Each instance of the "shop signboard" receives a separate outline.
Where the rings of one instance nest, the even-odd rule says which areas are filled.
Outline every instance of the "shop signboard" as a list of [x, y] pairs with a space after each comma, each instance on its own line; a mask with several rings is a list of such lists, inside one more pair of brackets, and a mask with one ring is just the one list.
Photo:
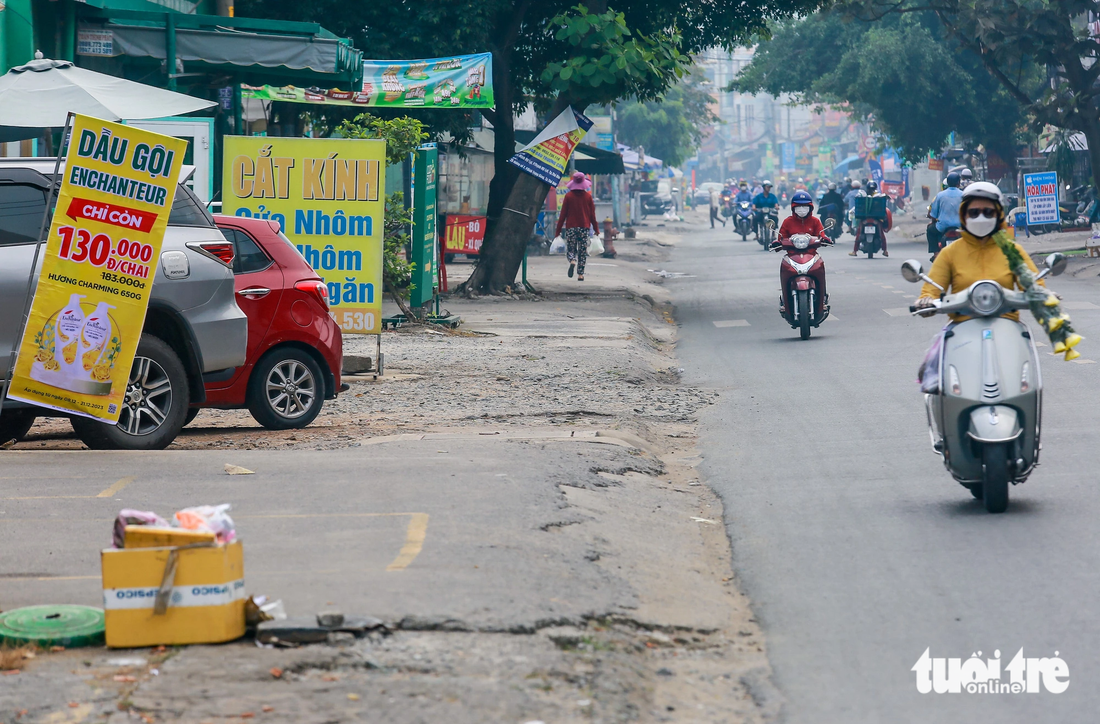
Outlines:
[[363, 64], [363, 81], [358, 89], [334, 89], [242, 85], [242, 98], [322, 105], [410, 108], [492, 108], [495, 104], [492, 83], [492, 53], [476, 54], [417, 60], [366, 60]]
[[1058, 203], [1058, 182], [1056, 172], [1024, 174], [1026, 220], [1027, 226], [1058, 223], [1060, 218]]
[[787, 142], [780, 144], [781, 154], [781, 169], [784, 173], [796, 171], [796, 144]]
[[113, 42], [113, 34], [112, 30], [80, 28], [77, 34], [77, 54], [84, 56], [112, 57], [116, 55]]
[[413, 190], [413, 233], [411, 241], [411, 261], [414, 266], [412, 274], [412, 289], [410, 293], [410, 302], [413, 307], [422, 307], [434, 298], [433, 281], [436, 275], [434, 263], [437, 244], [436, 221], [437, 207], [436, 196], [438, 169], [438, 151], [435, 143], [422, 146], [415, 152]]
[[444, 245], [444, 253], [449, 254], [458, 254], [477, 255], [484, 241], [486, 228], [486, 216], [450, 214], [446, 218]]
[[611, 116], [594, 116], [591, 118], [593, 125], [586, 135], [584, 142], [599, 149], [607, 151], [614, 151], [614, 147], [612, 131], [612, 120]]
[[383, 249], [386, 157], [384, 141], [375, 139], [326, 139], [225, 136], [223, 142], [223, 214], [277, 221], [285, 234], [327, 285], [330, 314], [345, 333], [376, 334], [381, 333]]
[[118, 421], [147, 311], [164, 235], [187, 145], [186, 141], [144, 130], [77, 114], [71, 130], [69, 150], [28, 321], [21, 341], [8, 398], [114, 424]]

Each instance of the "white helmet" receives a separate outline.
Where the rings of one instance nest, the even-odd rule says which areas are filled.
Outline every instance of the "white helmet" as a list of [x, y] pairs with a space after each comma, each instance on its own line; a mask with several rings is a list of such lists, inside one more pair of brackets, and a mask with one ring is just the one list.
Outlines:
[[968, 168], [964, 168], [960, 173], [961, 178], [966, 179], [972, 179], [973, 175], [972, 171]]
[[1001, 190], [994, 184], [989, 182], [982, 181], [978, 182], [973, 182], [967, 185], [962, 194], [962, 199], [964, 203], [967, 199], [981, 198], [993, 201], [1003, 208], [1004, 206], [1004, 200]]
[[858, 180], [853, 180], [852, 183], [852, 188], [855, 189], [860, 189], [862, 185], [860, 181]]

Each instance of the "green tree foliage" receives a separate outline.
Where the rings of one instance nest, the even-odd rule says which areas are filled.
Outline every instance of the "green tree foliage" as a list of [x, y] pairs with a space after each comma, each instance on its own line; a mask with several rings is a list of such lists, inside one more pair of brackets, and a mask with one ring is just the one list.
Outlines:
[[[1090, 35], [1086, 23], [1089, 13], [1099, 9], [1092, 0], [842, 0], [838, 7], [850, 16], [870, 20], [933, 12], [954, 41], [979, 58], [984, 67], [1035, 122], [1078, 131], [1084, 134], [1088, 144], [1094, 179], [1100, 178], [1100, 63], [1096, 63], [1098, 44]], [[1042, 83], [1035, 82], [1034, 67], [1044, 68]]]
[[732, 84], [732, 89], [752, 93], [791, 94], [803, 102], [846, 106], [859, 118], [870, 121], [906, 158], [915, 159], [940, 148], [953, 130], [987, 146], [1010, 163], [1014, 160], [1017, 133], [1027, 121], [1017, 102], [983, 66], [980, 59], [947, 35], [934, 13], [888, 15], [873, 23], [845, 18], [839, 11], [824, 11], [808, 17], [778, 24], [771, 40], [760, 44], [752, 62]]
[[[383, 241], [383, 286], [409, 319], [414, 319], [415, 315], [407, 306], [404, 300], [412, 289], [411, 280], [415, 265], [406, 259], [405, 252], [409, 239], [408, 229], [412, 222], [411, 213], [405, 206], [402, 192], [395, 192], [386, 196]], [[336, 136], [352, 139], [380, 139], [386, 142], [387, 165], [401, 165], [428, 137], [420, 120], [409, 118], [384, 119], [362, 112], [353, 119], [343, 121], [336, 130]]]
[[647, 156], [654, 156], [673, 166], [679, 166], [696, 151], [703, 141], [705, 129], [719, 121], [711, 110], [712, 97], [698, 86], [696, 79], [690, 77], [671, 88], [661, 99], [654, 101], [641, 101], [633, 99], [618, 107], [616, 121], [616, 135], [620, 141], [633, 147], [643, 147]]

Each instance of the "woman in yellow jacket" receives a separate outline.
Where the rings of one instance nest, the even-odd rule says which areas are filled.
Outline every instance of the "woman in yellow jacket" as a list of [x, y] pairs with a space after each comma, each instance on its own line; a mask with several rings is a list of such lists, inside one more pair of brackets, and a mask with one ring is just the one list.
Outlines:
[[[960, 238], [943, 249], [936, 258], [928, 276], [950, 293], [966, 289], [974, 282], [987, 279], [994, 281], [1009, 289], [1019, 288], [1005, 255], [993, 240], [993, 234], [1003, 225], [1005, 217], [1001, 192], [996, 185], [988, 182], [976, 182], [968, 185], [962, 194], [959, 215], [962, 226]], [[916, 307], [927, 307], [942, 294], [933, 284], [924, 283]], [[1034, 274], [1038, 271], [1030, 256], [1017, 244], [1022, 257]], [[952, 314], [951, 321], [958, 322], [967, 319], [965, 315]], [[1004, 316], [1018, 321], [1019, 313], [1014, 311]]]

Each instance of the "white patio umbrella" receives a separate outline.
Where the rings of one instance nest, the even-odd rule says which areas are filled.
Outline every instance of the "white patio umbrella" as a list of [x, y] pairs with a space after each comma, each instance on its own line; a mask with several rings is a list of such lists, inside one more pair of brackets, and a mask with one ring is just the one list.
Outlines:
[[215, 106], [217, 102], [201, 99], [77, 67], [70, 61], [44, 59], [38, 51], [35, 59], [24, 65], [12, 68], [0, 78], [0, 142], [34, 137], [40, 134], [42, 128], [64, 127], [70, 111], [111, 121], [156, 118], [178, 115]]

